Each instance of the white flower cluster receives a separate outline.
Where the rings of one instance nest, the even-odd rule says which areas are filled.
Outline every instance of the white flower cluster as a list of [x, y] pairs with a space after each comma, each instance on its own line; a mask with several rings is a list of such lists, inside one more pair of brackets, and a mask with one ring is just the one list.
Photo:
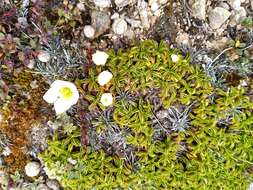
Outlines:
[[[105, 65], [107, 60], [109, 56], [104, 52], [100, 51], [97, 51], [92, 55], [92, 59], [95, 65]], [[98, 83], [100, 86], [104, 86], [110, 82], [110, 81], [113, 77], [112, 73], [106, 70], [104, 71], [102, 71], [98, 76]], [[102, 94], [100, 101], [104, 106], [110, 106], [113, 102], [113, 97], [111, 93], [106, 93]]]
[[[54, 108], [57, 115], [61, 114], [67, 111], [72, 105], [76, 104], [79, 98], [79, 94], [77, 89], [75, 85], [72, 83], [67, 81], [57, 80], [56, 79], [51, 85], [48, 91], [44, 94], [43, 98], [47, 103], [54, 104]], [[97, 65], [105, 65], [106, 62], [109, 56], [105, 52], [99, 51], [95, 51], [97, 52], [92, 55], [92, 58], [93, 62]], [[98, 76], [98, 81], [99, 85], [104, 86], [110, 82], [110, 81], [113, 77], [112, 73], [108, 71], [102, 71]], [[113, 102], [113, 97], [111, 93], [104, 93], [101, 97], [101, 98], [100, 102], [105, 106], [110, 106]], [[50, 59], [49, 55], [45, 52], [41, 52], [38, 56], [39, 60], [43, 62], [46, 62], [50, 60]]]

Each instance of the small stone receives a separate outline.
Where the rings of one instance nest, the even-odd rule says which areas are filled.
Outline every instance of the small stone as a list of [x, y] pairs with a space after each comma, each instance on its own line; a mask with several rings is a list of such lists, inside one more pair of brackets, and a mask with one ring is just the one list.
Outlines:
[[120, 8], [124, 7], [130, 3], [129, 0], [116, 0], [114, 1], [116, 5], [116, 6]]
[[18, 22], [22, 28], [26, 28], [28, 25], [27, 18], [25, 17], [19, 17], [18, 20]]
[[217, 7], [215, 8], [209, 12], [209, 15], [208, 15], [210, 27], [213, 29], [217, 29], [221, 27], [230, 16], [232, 14], [229, 11], [221, 7]]
[[39, 163], [37, 162], [29, 162], [25, 167], [25, 171], [26, 175], [30, 177], [34, 177], [38, 175], [40, 172], [41, 167]]
[[126, 21], [130, 24], [132, 28], [137, 28], [141, 26], [141, 21], [140, 20], [136, 20], [128, 18], [126, 18]]
[[155, 2], [151, 4], [151, 11], [154, 12], [158, 10], [160, 6], [159, 5], [157, 2]]
[[39, 60], [39, 61], [44, 62], [48, 62], [50, 59], [50, 54], [47, 52], [42, 50], [40, 51], [39, 52], [37, 56]]
[[86, 37], [91, 39], [94, 38], [95, 34], [95, 30], [91, 25], [87, 25], [85, 26], [84, 27], [84, 34]]
[[250, 0], [251, 5], [251, 9], [253, 12], [253, 0]]
[[112, 28], [114, 32], [115, 33], [119, 35], [123, 35], [127, 30], [127, 24], [125, 20], [123, 19], [119, 19], [121, 18], [117, 19], [116, 19], [113, 24], [112, 27]]
[[44, 184], [39, 184], [36, 190], [50, 190], [48, 186]]
[[205, 20], [206, 16], [206, 0], [190, 0], [189, 4], [191, 8], [193, 16], [196, 18], [200, 19], [201, 20]]
[[60, 185], [58, 181], [56, 180], [48, 180], [47, 182], [47, 186], [53, 190], [60, 190]]
[[99, 36], [105, 32], [110, 28], [111, 22], [110, 16], [108, 12], [106, 11], [99, 11], [93, 10], [91, 14], [91, 20], [92, 26], [95, 30], [96, 31], [95, 34], [94, 38]]
[[94, 3], [97, 7], [102, 8], [107, 8], [111, 6], [111, 0], [93, 0]]
[[77, 5], [77, 8], [81, 11], [85, 11], [85, 7], [83, 3], [79, 2]]
[[233, 26], [231, 27], [238, 25], [236, 24], [240, 24], [243, 19], [247, 16], [247, 13], [244, 7], [239, 7], [238, 9], [234, 11], [234, 14], [230, 21], [230, 26]]
[[228, 2], [233, 9], [237, 10], [241, 5], [241, 0], [228, 0]]
[[120, 17], [119, 13], [115, 12], [111, 17], [112, 20], [118, 19]]
[[189, 35], [186, 33], [182, 33], [178, 34], [178, 36], [176, 38], [176, 42], [181, 45], [185, 45], [190, 46], [190, 44]]
[[148, 10], [147, 12], [148, 6], [147, 2], [143, 1], [141, 1], [138, 5], [139, 12], [140, 18], [143, 28], [148, 29], [150, 28], [150, 23], [148, 15]]

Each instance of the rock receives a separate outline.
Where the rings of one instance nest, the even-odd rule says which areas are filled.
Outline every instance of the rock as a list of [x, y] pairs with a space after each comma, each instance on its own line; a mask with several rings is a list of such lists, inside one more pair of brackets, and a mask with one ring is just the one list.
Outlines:
[[77, 3], [77, 8], [81, 11], [85, 11], [85, 7], [83, 3], [82, 2], [78, 2], [80, 3]]
[[115, 12], [112, 16], [111, 14], [111, 19], [114, 20], [119, 18], [120, 17], [119, 13]]
[[137, 28], [141, 26], [141, 21], [139, 20], [135, 20], [130, 18], [126, 18], [127, 23], [129, 23], [130, 24], [132, 28]]
[[94, 3], [97, 7], [102, 8], [107, 8], [111, 6], [111, 0], [93, 0]]
[[243, 19], [247, 16], [247, 13], [244, 7], [240, 7], [236, 10], [235, 10], [233, 15], [231, 19], [229, 24], [231, 24], [229, 25], [233, 27], [236, 26], [238, 24], [240, 24]]
[[139, 12], [140, 18], [143, 28], [148, 29], [150, 28], [150, 23], [148, 15], [147, 7], [147, 3], [144, 1], [140, 1], [142, 2], [138, 3], [137, 7], [139, 8]]
[[48, 186], [44, 184], [39, 184], [36, 190], [50, 190]]
[[151, 11], [154, 12], [158, 10], [160, 6], [159, 5], [157, 2], [155, 2], [151, 4]]
[[48, 62], [50, 59], [50, 54], [48, 52], [44, 51], [41, 50], [41, 52], [40, 50], [37, 56], [39, 60], [39, 61], [44, 62]]
[[213, 29], [217, 29], [221, 27], [224, 22], [230, 17], [231, 13], [227, 10], [221, 7], [217, 7], [215, 8], [209, 12], [209, 15], [208, 15], [210, 27]]
[[27, 18], [25, 17], [19, 17], [18, 20], [18, 22], [22, 28], [24, 28], [28, 27], [28, 25]]
[[190, 44], [189, 35], [186, 33], [181, 33], [177, 35], [176, 39], [176, 43], [180, 45], [183, 45], [190, 46]]
[[91, 25], [87, 25], [85, 26], [84, 27], [84, 34], [86, 37], [91, 39], [94, 38], [95, 34], [95, 30]]
[[95, 30], [95, 34], [94, 38], [99, 36], [108, 30], [110, 27], [111, 22], [110, 17], [108, 12], [103, 11], [99, 11], [93, 10], [91, 14], [91, 20], [92, 26]]
[[118, 19], [116, 19], [113, 24], [112, 27], [112, 28], [114, 32], [115, 33], [119, 35], [123, 35], [127, 30], [127, 24], [125, 20], [120, 18]]
[[114, 1], [116, 5], [116, 6], [120, 8], [124, 7], [130, 3], [128, 0], [116, 0]]
[[201, 20], [205, 20], [206, 16], [206, 0], [190, 0], [189, 4], [191, 8], [193, 16], [196, 18], [200, 19]]
[[47, 181], [47, 185], [50, 189], [55, 190], [60, 190], [60, 185], [58, 181], [54, 179], [55, 180], [49, 180]]
[[250, 0], [251, 5], [251, 9], [253, 12], [253, 0]]
[[30, 177], [34, 177], [38, 175], [40, 172], [41, 167], [39, 163], [37, 162], [29, 162], [25, 167], [25, 171], [26, 175]]
[[241, 6], [241, 0], [229, 0], [227, 1], [232, 8], [236, 10]]

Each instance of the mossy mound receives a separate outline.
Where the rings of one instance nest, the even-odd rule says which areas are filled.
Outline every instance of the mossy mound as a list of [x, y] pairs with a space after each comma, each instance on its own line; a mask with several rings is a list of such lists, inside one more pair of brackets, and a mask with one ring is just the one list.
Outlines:
[[[83, 146], [81, 142], [83, 137], [79, 127], [69, 127], [63, 126], [65, 132], [57, 135], [50, 141], [48, 149], [40, 155], [52, 177], [59, 179], [65, 189], [75, 190], [92, 189], [209, 189], [246, 189], [252, 180], [253, 148], [252, 128], [253, 120], [252, 110], [253, 104], [244, 94], [244, 90], [232, 87], [226, 91], [212, 87], [211, 82], [200, 67], [189, 63], [190, 55], [183, 56], [179, 49], [171, 49], [164, 43], [158, 44], [152, 41], [145, 41], [127, 51], [109, 52], [110, 57], [106, 66], [91, 68], [86, 79], [76, 81], [83, 89], [84, 98], [90, 102], [85, 125], [89, 135], [89, 146]], [[114, 75], [111, 83], [104, 87], [100, 87], [96, 81], [98, 74], [103, 70], [109, 70]], [[105, 108], [98, 102], [103, 92], [111, 92], [114, 96], [114, 104], [109, 108]], [[179, 61], [172, 63], [171, 54], [179, 54]]]

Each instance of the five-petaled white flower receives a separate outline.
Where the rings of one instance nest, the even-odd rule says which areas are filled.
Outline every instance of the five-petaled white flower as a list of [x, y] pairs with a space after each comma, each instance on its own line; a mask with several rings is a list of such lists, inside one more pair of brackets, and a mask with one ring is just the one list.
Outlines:
[[92, 58], [93, 62], [97, 65], [105, 65], [106, 62], [109, 56], [109, 55], [102, 51], [97, 50], [92, 56]]
[[179, 61], [179, 56], [175, 54], [172, 54], [171, 56], [172, 62], [176, 63], [177, 62]]
[[103, 94], [102, 95], [100, 101], [101, 102], [103, 106], [110, 106], [113, 102], [113, 97], [111, 93], [105, 93]]
[[105, 71], [101, 72], [98, 76], [98, 81], [99, 85], [103, 86], [107, 84], [112, 78], [113, 76], [111, 72], [107, 71]]
[[69, 109], [72, 105], [76, 104], [79, 98], [79, 94], [77, 89], [75, 85], [72, 83], [67, 81], [57, 80], [51, 84], [50, 88], [45, 94], [43, 97], [44, 100], [49, 103], [53, 103], [54, 104], [54, 108], [57, 115], [63, 113]]

